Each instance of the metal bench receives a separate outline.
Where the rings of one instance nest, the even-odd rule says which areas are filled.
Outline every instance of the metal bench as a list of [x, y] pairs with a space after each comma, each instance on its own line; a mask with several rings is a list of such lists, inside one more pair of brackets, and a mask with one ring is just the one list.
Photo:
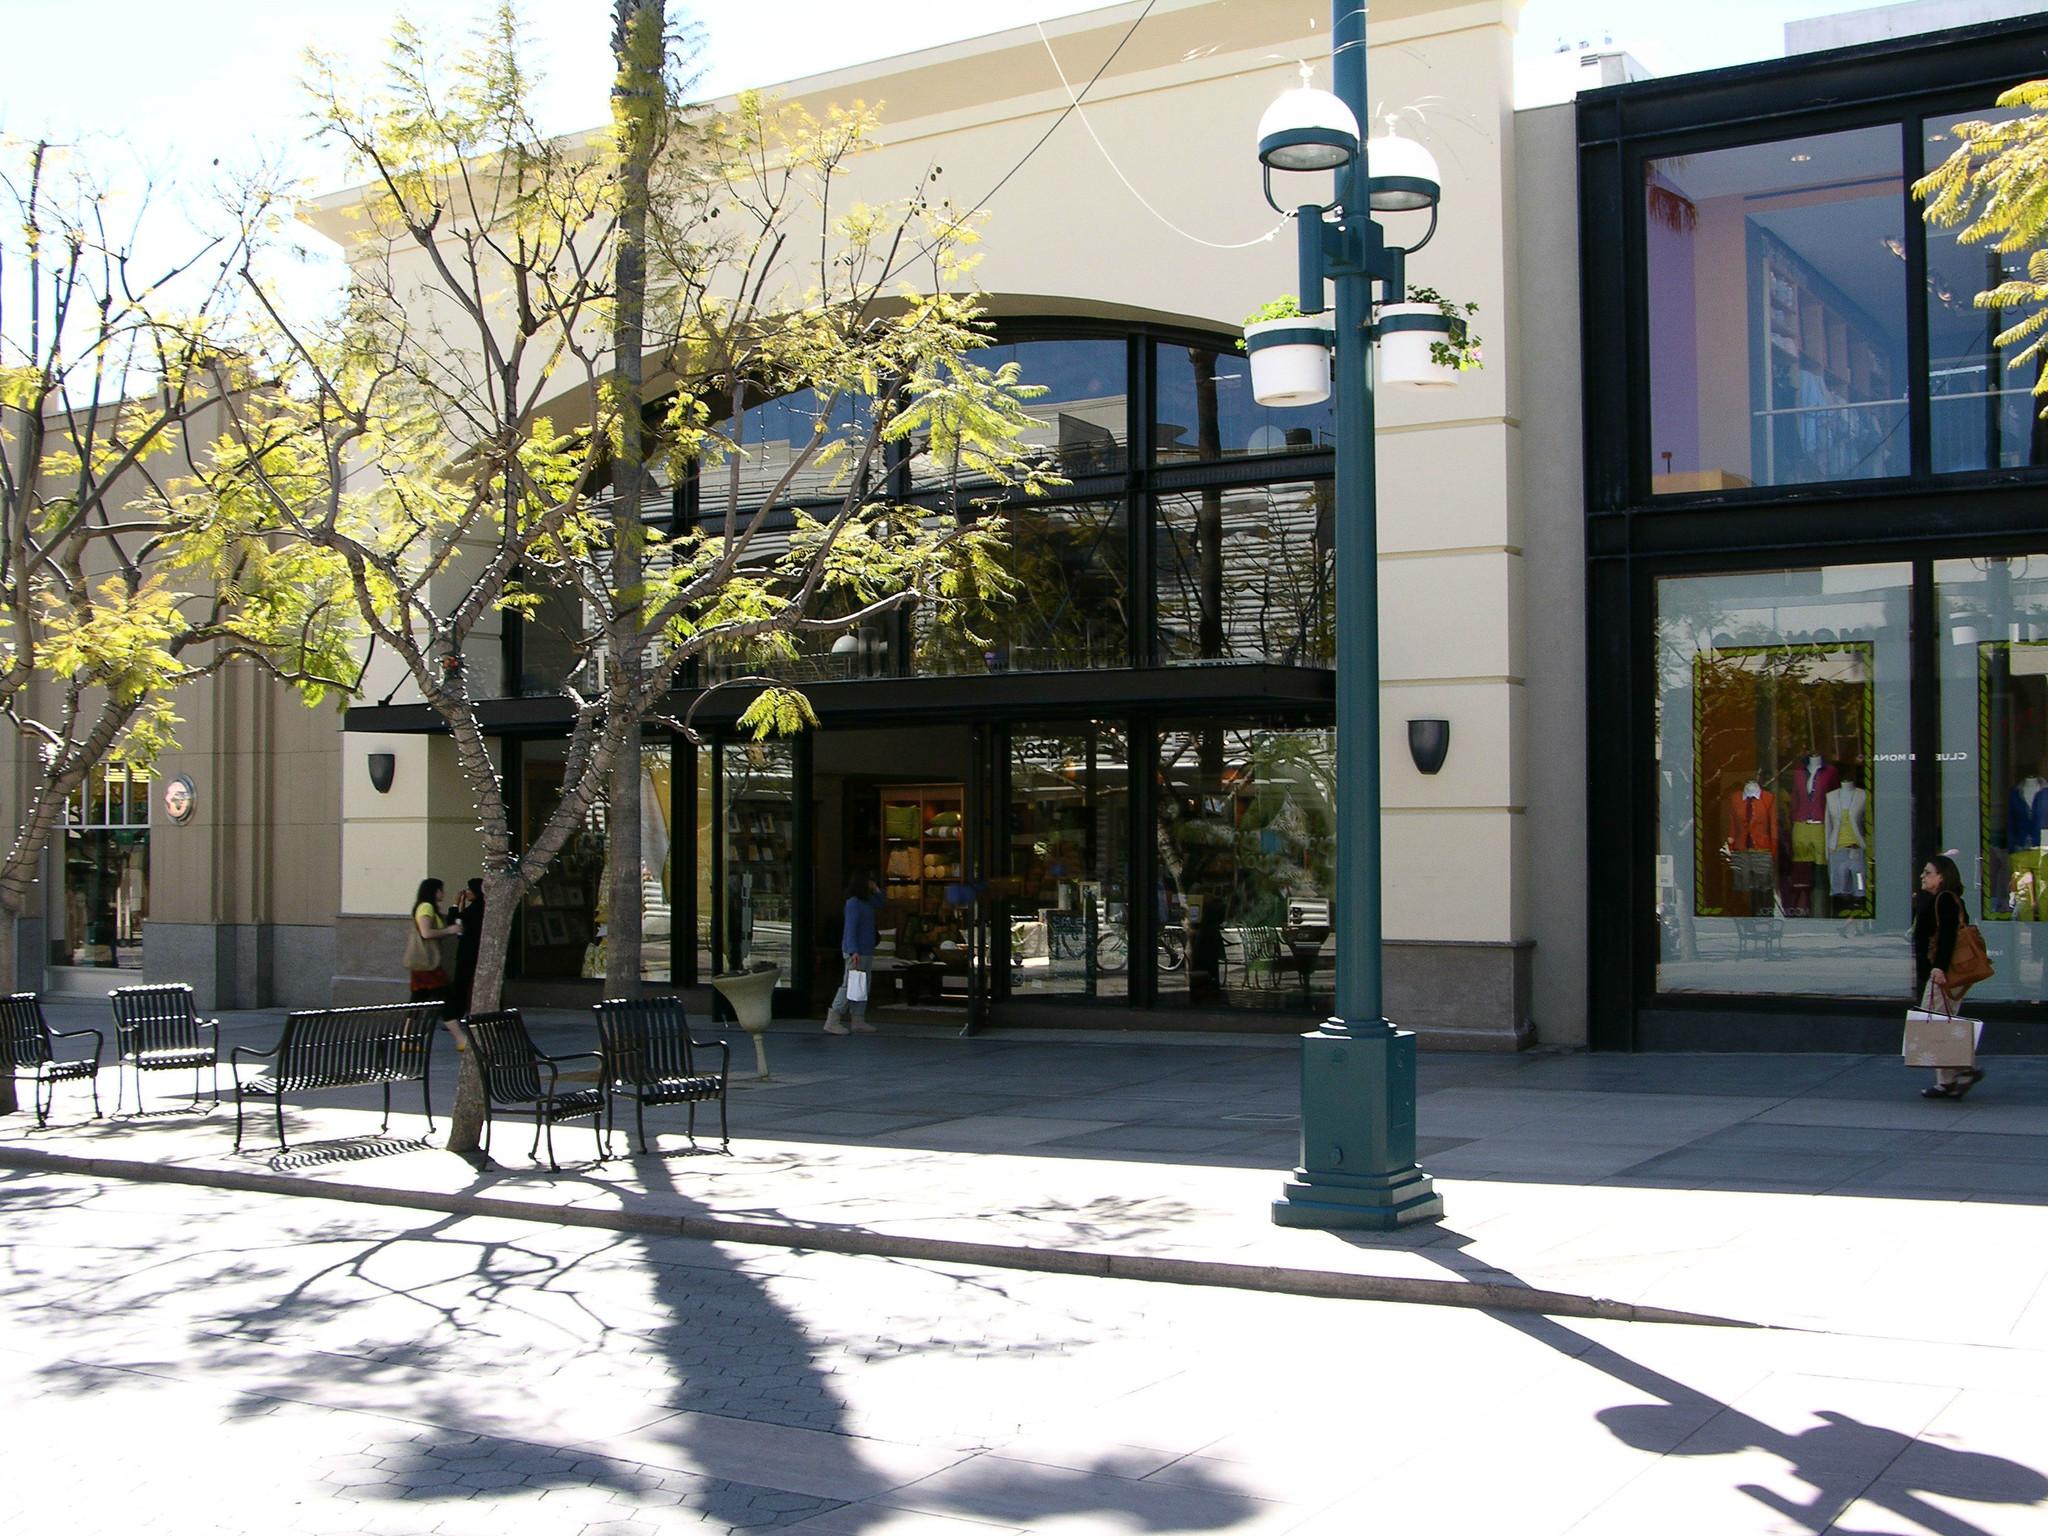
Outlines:
[[[468, 1015], [456, 1026], [470, 1042], [484, 1089], [484, 1151], [488, 1155], [493, 1107], [500, 1106], [531, 1108], [535, 1118], [535, 1140], [530, 1156], [537, 1156], [545, 1128], [550, 1170], [558, 1168], [552, 1145], [552, 1128], [557, 1121], [591, 1118], [601, 1160], [610, 1152], [603, 1122], [609, 1099], [602, 1085], [602, 1057], [596, 1050], [551, 1056], [539, 1052], [531, 1040], [518, 1009]], [[563, 1062], [587, 1059], [598, 1065], [597, 1082], [590, 1086], [564, 1084], [560, 1068]]]
[[[280, 1150], [287, 1150], [282, 1101], [289, 1094], [330, 1089], [382, 1087], [384, 1131], [389, 1129], [392, 1085], [418, 1081], [430, 1134], [434, 1127], [429, 1076], [431, 1046], [443, 1006], [435, 1004], [398, 1004], [302, 1011], [289, 1014], [278, 1043], [266, 1052], [239, 1045], [231, 1050], [230, 1069], [234, 1079], [236, 1119], [235, 1150], [242, 1149], [244, 1101], [252, 1098], [272, 1101]], [[271, 1063], [263, 1074], [244, 1082], [237, 1068], [246, 1060]]]
[[[602, 1049], [603, 1079], [609, 1101], [610, 1094], [628, 1094], [634, 1101], [638, 1146], [643, 1154], [649, 1150], [644, 1127], [644, 1108], [649, 1105], [687, 1104], [687, 1132], [694, 1147], [696, 1105], [716, 1099], [720, 1110], [722, 1149], [729, 1150], [727, 1107], [729, 1048], [724, 1040], [693, 1040], [680, 998], [669, 996], [605, 1001], [594, 1004]], [[715, 1071], [698, 1063], [696, 1052], [716, 1049], [719, 1058]]]
[[[37, 1128], [46, 1127], [56, 1082], [86, 1080], [91, 1084], [95, 1119], [101, 1114], [97, 1091], [97, 1077], [104, 1048], [104, 1034], [99, 1030], [52, 1031], [43, 1017], [37, 993], [17, 993], [0, 1000], [0, 1033], [7, 1037], [10, 1072], [30, 1074], [33, 1082]], [[90, 1036], [95, 1043], [91, 1059], [58, 1060], [53, 1044], [57, 1040], [81, 1039]]]
[[[194, 1103], [199, 1099], [198, 1074], [203, 1068], [213, 1073], [213, 1100], [218, 1105], [218, 1021], [196, 1017], [191, 986], [183, 984], [122, 987], [108, 992], [117, 1027], [117, 1043], [120, 1063], [135, 1070], [139, 1113], [142, 1108], [142, 1074], [146, 1072], [192, 1069], [195, 1078]], [[124, 1102], [125, 1080], [117, 1079], [117, 1114]]]

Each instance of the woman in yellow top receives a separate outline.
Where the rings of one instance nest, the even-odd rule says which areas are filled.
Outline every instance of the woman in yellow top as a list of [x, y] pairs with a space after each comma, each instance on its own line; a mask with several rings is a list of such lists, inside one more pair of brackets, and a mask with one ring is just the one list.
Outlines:
[[[445, 885], [441, 880], [429, 877], [419, 884], [411, 919], [418, 943], [408, 942], [406, 959], [409, 971], [412, 1004], [447, 1003], [449, 990], [449, 977], [441, 963], [439, 940], [461, 934], [459, 925], [443, 926], [440, 905]], [[424, 969], [418, 968], [417, 963], [422, 957], [433, 962]]]

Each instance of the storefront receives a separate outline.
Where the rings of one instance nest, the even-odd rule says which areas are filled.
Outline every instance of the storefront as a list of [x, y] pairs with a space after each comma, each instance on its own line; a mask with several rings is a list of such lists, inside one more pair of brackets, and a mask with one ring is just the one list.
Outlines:
[[1998, 971], [1971, 999], [1991, 1022], [1986, 1049], [2021, 1047], [2019, 1023], [2048, 1021], [2048, 904], [2048, 517], [2048, 429], [2037, 419], [2033, 369], [2016, 375], [1993, 340], [2004, 324], [1972, 302], [2015, 262], [1924, 225], [1910, 185], [1954, 146], [1953, 123], [1992, 115], [1999, 91], [2048, 67], [2048, 28], [2017, 23], [1590, 93], [1579, 98], [1586, 418], [1592, 1044], [1608, 1049], [1890, 1049], [1913, 973], [1906, 941], [1921, 863], [1949, 851]]
[[145, 926], [149, 911], [149, 800], [153, 779], [148, 769], [116, 761], [94, 768], [66, 802], [61, 829], [53, 839], [53, 864], [61, 868], [61, 890], [50, 914], [48, 966], [113, 969], [135, 972], [127, 981], [140, 980]]
[[[1057, 501], [1005, 507], [1014, 594], [941, 624], [917, 609], [773, 669], [806, 686], [822, 727], [799, 738], [756, 742], [731, 726], [750, 689], [711, 695], [697, 717], [711, 732], [702, 749], [664, 733], [643, 748], [644, 980], [693, 987], [719, 970], [767, 959], [783, 970], [785, 1009], [816, 1014], [837, 982], [841, 902], [855, 876], [872, 872], [886, 895], [876, 1006], [926, 1015], [1059, 1019], [1070, 1009], [1155, 1009], [1242, 1026], [1255, 1014], [1288, 1029], [1330, 1005], [1334, 784], [1330, 734], [1329, 408], [1274, 411], [1251, 402], [1245, 362], [1228, 337], [1068, 324], [1006, 326], [989, 362], [1014, 361], [1046, 393], [1031, 402], [1037, 445], [1070, 482]], [[513, 976], [526, 984], [602, 977], [606, 834], [600, 810], [558, 856], [514, 926]], [[559, 794], [562, 743], [537, 734], [507, 739], [522, 829], [539, 825]], [[744, 434], [771, 467], [783, 442], [810, 434], [814, 401], [798, 395], [755, 406]], [[514, 630], [506, 668], [535, 699], [552, 693], [560, 664], [543, 624]], [[674, 495], [674, 517], [715, 525], [725, 514], [684, 485]], [[734, 657], [699, 667], [696, 685], [760, 667]], [[902, 495], [936, 500], [904, 466]]]

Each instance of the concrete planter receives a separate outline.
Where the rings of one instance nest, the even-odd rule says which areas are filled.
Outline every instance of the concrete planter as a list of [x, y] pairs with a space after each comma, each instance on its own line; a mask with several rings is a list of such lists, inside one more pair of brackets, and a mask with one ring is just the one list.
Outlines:
[[737, 1022], [753, 1038], [758, 1076], [762, 1081], [770, 1078], [763, 1037], [772, 1019], [772, 996], [781, 978], [779, 966], [770, 961], [754, 961], [747, 971], [725, 973], [711, 978], [711, 984], [733, 1007]]

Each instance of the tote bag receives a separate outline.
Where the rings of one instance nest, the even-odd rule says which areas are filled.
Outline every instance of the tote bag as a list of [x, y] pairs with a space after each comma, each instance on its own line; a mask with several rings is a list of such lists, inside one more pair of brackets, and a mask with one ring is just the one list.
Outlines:
[[439, 941], [428, 941], [421, 937], [416, 916], [409, 925], [408, 937], [403, 956], [403, 967], [410, 972], [428, 972], [440, 969], [441, 965]]
[[850, 969], [846, 975], [846, 994], [849, 1002], [866, 1002], [869, 997], [869, 972], [864, 969]]

